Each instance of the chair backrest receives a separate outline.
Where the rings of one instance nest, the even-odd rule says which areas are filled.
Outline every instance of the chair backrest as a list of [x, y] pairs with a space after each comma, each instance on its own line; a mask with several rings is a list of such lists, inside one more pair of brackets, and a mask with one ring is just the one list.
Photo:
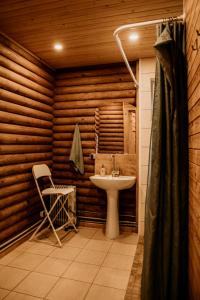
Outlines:
[[41, 164], [37, 165], [34, 165], [32, 168], [32, 172], [33, 174], [35, 179], [37, 179], [41, 177], [45, 177], [46, 176], [51, 177], [51, 173], [49, 167], [45, 164]]

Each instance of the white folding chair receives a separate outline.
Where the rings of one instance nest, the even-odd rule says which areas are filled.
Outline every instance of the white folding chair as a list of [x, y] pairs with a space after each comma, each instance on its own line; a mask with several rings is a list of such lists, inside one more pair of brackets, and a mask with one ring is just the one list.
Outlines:
[[[45, 223], [47, 220], [50, 223], [48, 227], [51, 227], [55, 236], [60, 247], [62, 247], [62, 244], [56, 232], [62, 229], [68, 225], [72, 225], [75, 231], [77, 232], [77, 231], [76, 227], [65, 206], [68, 200], [68, 196], [69, 194], [74, 192], [73, 188], [56, 188], [53, 182], [51, 174], [49, 167], [45, 164], [40, 164], [38, 165], [34, 165], [32, 169], [32, 171], [39, 195], [45, 212], [45, 216], [43, 220], [39, 226], [37, 228], [31, 237], [30, 240], [34, 238]], [[61, 211], [62, 209], [66, 215], [68, 221], [64, 224], [58, 228], [55, 228], [53, 224], [57, 217]], [[51, 186], [52, 187], [41, 190], [38, 181], [38, 179], [42, 177], [47, 177], [50, 182]], [[51, 195], [55, 195], [56, 198], [49, 210], [48, 212], [48, 210], [43, 197], [48, 196], [53, 196]], [[55, 213], [51, 219], [51, 215], [53, 212], [55, 207], [58, 202], [60, 203], [59, 210]], [[64, 198], [65, 199], [61, 201], [61, 197]]]

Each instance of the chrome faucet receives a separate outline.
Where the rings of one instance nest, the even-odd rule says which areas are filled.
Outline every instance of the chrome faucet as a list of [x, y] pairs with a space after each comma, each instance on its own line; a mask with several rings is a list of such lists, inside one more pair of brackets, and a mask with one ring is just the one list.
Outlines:
[[120, 171], [119, 168], [116, 168], [116, 161], [115, 160], [116, 158], [114, 154], [111, 155], [112, 161], [112, 173], [111, 171], [112, 177], [118, 177], [120, 175]]

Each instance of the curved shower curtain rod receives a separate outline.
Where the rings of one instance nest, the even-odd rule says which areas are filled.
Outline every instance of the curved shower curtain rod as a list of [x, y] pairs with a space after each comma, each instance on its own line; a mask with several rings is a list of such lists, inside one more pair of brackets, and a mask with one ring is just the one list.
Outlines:
[[138, 86], [139, 88], [139, 84], [135, 77], [131, 68], [125, 52], [123, 48], [122, 43], [118, 34], [125, 30], [140, 27], [151, 25], [158, 24], [169, 21], [178, 21], [178, 20], [182, 21], [185, 19], [185, 15], [183, 13], [183, 15], [176, 17], [172, 17], [164, 19], [153, 20], [151, 21], [141, 22], [124, 25], [121, 26], [116, 29], [113, 34], [114, 37], [118, 46], [124, 61], [135, 84], [136, 89]]

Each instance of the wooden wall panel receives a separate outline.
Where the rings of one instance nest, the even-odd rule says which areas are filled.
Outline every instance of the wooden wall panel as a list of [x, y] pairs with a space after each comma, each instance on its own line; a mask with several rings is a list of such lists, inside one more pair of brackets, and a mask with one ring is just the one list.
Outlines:
[[[199, 283], [200, 273], [200, 200], [200, 36], [197, 35], [197, 29], [200, 33], [200, 2], [197, 0], [184, 0], [184, 6], [186, 14], [186, 45], [188, 68], [188, 96], [189, 118], [189, 174], [190, 178], [189, 189], [189, 298], [193, 300], [200, 299], [200, 287]], [[197, 42], [199, 49], [194, 51], [191, 47], [196, 45]]]
[[41, 204], [32, 178], [31, 169], [33, 164], [44, 162], [51, 166], [52, 162], [52, 143], [53, 105], [54, 73], [38, 59], [25, 50], [2, 35], [0, 35], [0, 139], [0, 244], [22, 231], [39, 219], [39, 213], [41, 209]]
[[[56, 82], [54, 110], [53, 143], [53, 175], [57, 184], [75, 184], [77, 187], [77, 202], [78, 216], [82, 219], [96, 220], [100, 219], [105, 221], [106, 215], [106, 195], [104, 191], [96, 188], [89, 180], [89, 176], [94, 175], [94, 160], [90, 158], [90, 154], [95, 152], [95, 111], [97, 107], [115, 103], [117, 105], [124, 101], [128, 103], [135, 104], [135, 91], [134, 86], [125, 66], [117, 64], [99, 67], [64, 70], [57, 74]], [[84, 158], [85, 170], [84, 176], [74, 174], [68, 162], [71, 148], [74, 129], [76, 123], [78, 123], [80, 128]], [[135, 190], [121, 193], [121, 197], [123, 198], [123, 202], [120, 206], [120, 219], [124, 221], [129, 221], [132, 225], [135, 220]]]

